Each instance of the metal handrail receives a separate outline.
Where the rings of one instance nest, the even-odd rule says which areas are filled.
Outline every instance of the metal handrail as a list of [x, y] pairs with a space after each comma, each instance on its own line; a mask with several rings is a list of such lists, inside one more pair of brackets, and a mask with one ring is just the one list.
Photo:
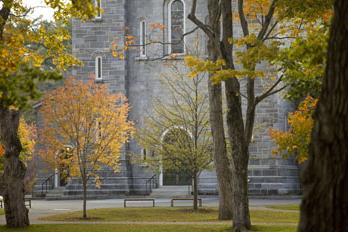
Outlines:
[[55, 174], [53, 174], [51, 175], [44, 180], [41, 185], [41, 194], [43, 195], [47, 193], [49, 191], [47, 190], [53, 189], [54, 183], [54, 178]]
[[157, 181], [157, 176], [156, 174], [154, 175], [148, 179], [147, 179], [145, 183], [146, 187], [146, 194], [148, 195], [152, 193], [152, 189], [155, 188], [159, 187], [158, 186]]

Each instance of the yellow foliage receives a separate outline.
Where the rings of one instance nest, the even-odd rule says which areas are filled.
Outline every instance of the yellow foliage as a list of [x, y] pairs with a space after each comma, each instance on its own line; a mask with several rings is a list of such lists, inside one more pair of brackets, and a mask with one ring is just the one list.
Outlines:
[[[8, 74], [12, 74], [18, 72], [18, 65], [23, 64], [29, 64], [35, 67], [41, 67], [47, 59], [52, 59], [52, 63], [56, 66], [57, 70], [65, 71], [68, 67], [81, 64], [77, 59], [72, 56], [67, 48], [63, 44], [71, 38], [68, 30], [64, 28], [55, 28], [57, 29], [48, 28], [45, 24], [41, 25], [35, 30], [29, 29], [33, 21], [26, 19], [18, 19], [16, 23], [21, 24], [21, 28], [10, 24], [5, 25], [3, 40], [1, 41], [0, 56], [0, 72]], [[37, 47], [44, 47], [47, 51], [41, 52], [43, 51]]]
[[299, 106], [295, 112], [289, 114], [288, 123], [290, 127], [289, 131], [285, 131], [285, 132], [273, 129], [269, 131], [271, 137], [278, 146], [273, 152], [275, 154], [280, 154], [287, 158], [290, 155], [294, 155], [299, 163], [304, 162], [308, 157], [308, 147], [310, 142], [311, 136], [311, 132], [313, 127], [313, 123], [312, 114], [315, 108], [318, 100], [308, 96]]
[[55, 10], [54, 16], [56, 20], [56, 21], [60, 21], [69, 22], [70, 19], [71, 21], [71, 17], [80, 18], [78, 19], [86, 20], [96, 16], [98, 11], [102, 11], [102, 9], [97, 9], [94, 5], [94, 1], [90, 0], [91, 1], [81, 0], [45, 0], [45, 3], [49, 6]]
[[260, 71], [241, 70], [229, 69], [224, 68], [226, 63], [223, 59], [219, 59], [215, 62], [210, 60], [204, 60], [197, 57], [191, 56], [185, 56], [185, 63], [191, 70], [187, 77], [194, 78], [200, 74], [206, 72], [212, 74], [211, 80], [215, 83], [220, 82], [229, 78], [240, 78], [249, 77], [249, 78], [264, 77], [264, 72]]
[[73, 78], [68, 78], [65, 82], [64, 86], [46, 94], [41, 111], [44, 121], [44, 126], [40, 132], [43, 144], [46, 146], [40, 150], [40, 155], [53, 166], [62, 165], [69, 168], [72, 175], [86, 177], [90, 176], [97, 178], [96, 171], [100, 169], [102, 165], [106, 165], [116, 171], [118, 169], [121, 150], [123, 144], [127, 142], [134, 130], [133, 125], [128, 119], [128, 115], [129, 109], [126, 97], [121, 94], [110, 94], [106, 85], [96, 84], [93, 79], [85, 83]]
[[37, 137], [37, 130], [35, 125], [33, 124], [26, 123], [24, 119], [22, 118], [21, 117], [18, 130], [18, 134], [22, 145], [23, 151], [22, 149], [21, 156], [22, 160], [27, 161], [31, 160], [32, 158], [32, 154], [33, 154], [36, 143]]

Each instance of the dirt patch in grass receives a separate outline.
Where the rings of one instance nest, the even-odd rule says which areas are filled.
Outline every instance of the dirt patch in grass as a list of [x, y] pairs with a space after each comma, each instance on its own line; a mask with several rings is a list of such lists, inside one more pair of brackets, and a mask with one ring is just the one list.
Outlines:
[[[183, 222], [208, 221], [217, 221], [218, 214], [217, 209], [207, 208], [201, 209], [196, 212], [189, 208], [108, 208], [104, 209], [96, 209], [88, 210], [87, 213], [88, 217], [93, 218], [97, 218], [96, 221], [146, 221], [144, 222], [155, 221], [174, 222], [179, 221]], [[79, 218], [81, 218], [82, 212], [80, 211], [67, 213], [54, 215], [42, 218], [39, 220], [54, 221], [78, 221]]]

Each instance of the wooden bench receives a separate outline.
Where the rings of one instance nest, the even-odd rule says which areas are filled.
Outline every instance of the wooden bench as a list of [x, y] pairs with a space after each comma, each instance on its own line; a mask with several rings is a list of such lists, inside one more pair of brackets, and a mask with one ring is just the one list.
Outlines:
[[127, 207], [126, 202], [133, 201], [141, 202], [141, 201], [143, 202], [148, 201], [152, 201], [152, 204], [154, 208], [155, 206], [155, 199], [149, 198], [126, 198], [128, 199], [124, 199], [124, 208], [125, 208]]
[[[171, 199], [171, 207], [174, 207], [174, 201], [192, 201], [195, 199], [191, 198], [175, 198]], [[199, 203], [199, 207], [202, 207], [202, 200], [203, 199], [199, 198], [197, 199]]]
[[[25, 198], [25, 206], [31, 208], [32, 204], [31, 203], [31, 199], [27, 198]], [[4, 207], [3, 203], [4, 204], [2, 199], [0, 199], [0, 208], [3, 208]]]

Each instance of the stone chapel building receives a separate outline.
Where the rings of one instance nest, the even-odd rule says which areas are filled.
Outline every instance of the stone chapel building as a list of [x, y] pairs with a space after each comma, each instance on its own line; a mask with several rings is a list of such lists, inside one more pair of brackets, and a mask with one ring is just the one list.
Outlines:
[[[164, 62], [183, 62], [183, 58], [188, 52], [195, 39], [199, 38], [201, 50], [205, 53], [206, 39], [202, 32], [196, 30], [181, 41], [182, 35], [196, 28], [187, 18], [191, 5], [192, 0], [95, 0], [102, 9], [94, 20], [86, 22], [72, 20], [72, 53], [83, 62], [84, 66], [72, 70], [72, 75], [82, 79], [87, 79], [93, 74], [96, 82], [108, 85], [111, 92], [120, 92], [126, 95], [131, 106], [130, 117], [137, 127], [143, 127], [145, 115], [151, 112], [151, 106], [154, 96], [166, 98], [166, 90], [161, 86], [160, 79], [161, 73], [165, 72], [167, 68]], [[287, 126], [287, 114], [290, 108], [288, 103], [282, 99], [281, 93], [268, 98], [257, 107], [256, 125], [262, 125], [255, 131], [250, 150], [249, 175], [249, 194], [265, 195], [294, 194], [299, 193], [300, 189], [298, 178], [298, 167], [293, 160], [286, 160], [272, 155], [273, 144], [268, 134], [268, 128], [276, 128], [285, 130]], [[103, 184], [99, 190], [92, 183], [88, 190], [88, 195], [93, 198], [104, 197], [116, 197], [120, 195], [139, 194], [148, 194], [149, 183], [153, 181], [157, 182], [159, 187], [170, 185], [182, 185], [187, 183], [172, 180], [170, 174], [162, 173], [156, 175], [144, 165], [131, 163], [128, 154], [135, 153], [145, 156], [150, 154], [139, 146], [134, 140], [125, 146], [122, 156], [120, 172], [116, 174], [106, 168], [102, 173]], [[77, 198], [82, 195], [82, 189], [80, 181], [75, 178], [63, 181], [58, 179], [60, 175], [38, 163], [38, 175], [35, 192], [56, 198]], [[199, 184], [199, 190], [201, 194], [217, 194], [218, 187], [215, 172], [210, 169], [201, 174]], [[122, 47], [125, 39], [129, 35], [133, 36], [137, 46], [128, 50], [124, 59], [120, 59], [112, 54], [111, 50], [117, 46]], [[197, 15], [201, 20], [205, 20], [207, 16], [207, 0], [199, 0]], [[234, 33], [241, 34], [241, 28], [236, 24]], [[152, 41], [161, 41], [165, 43], [156, 43]], [[158, 25], [165, 25], [161, 30]]]

